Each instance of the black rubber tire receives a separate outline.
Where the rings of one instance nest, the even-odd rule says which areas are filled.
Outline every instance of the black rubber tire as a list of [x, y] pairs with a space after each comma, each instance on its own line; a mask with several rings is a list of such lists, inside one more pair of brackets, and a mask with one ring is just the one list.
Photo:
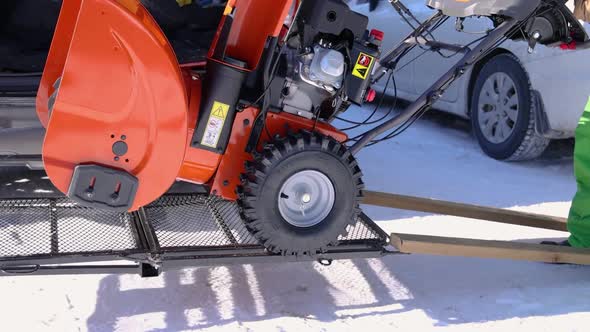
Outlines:
[[[528, 75], [520, 63], [517, 57], [508, 53], [504, 53], [491, 58], [483, 67], [478, 76], [472, 94], [470, 111], [473, 130], [481, 148], [487, 155], [497, 160], [510, 161], [523, 161], [537, 158], [544, 152], [551, 140], [538, 134], [535, 129], [536, 113], [536, 104]], [[479, 124], [478, 111], [479, 97], [484, 84], [489, 77], [498, 72], [504, 73], [511, 77], [516, 86], [516, 92], [519, 97], [519, 109], [529, 111], [519, 111], [514, 130], [511, 135], [505, 142], [498, 144], [493, 143], [486, 139]]]
[[[329, 245], [337, 245], [339, 236], [347, 234], [347, 227], [355, 223], [360, 213], [359, 206], [363, 188], [362, 174], [357, 162], [345, 146], [331, 138], [310, 132], [302, 132], [276, 141], [267, 145], [263, 151], [248, 168], [248, 172], [243, 177], [242, 185], [239, 189], [239, 202], [241, 214], [251, 232], [269, 251], [286, 255], [313, 255], [326, 251]], [[328, 177], [334, 186], [336, 197], [334, 206], [328, 216], [318, 225], [307, 228], [299, 228], [290, 224], [281, 216], [278, 206], [279, 192], [282, 186], [292, 175], [305, 170], [315, 170]]]

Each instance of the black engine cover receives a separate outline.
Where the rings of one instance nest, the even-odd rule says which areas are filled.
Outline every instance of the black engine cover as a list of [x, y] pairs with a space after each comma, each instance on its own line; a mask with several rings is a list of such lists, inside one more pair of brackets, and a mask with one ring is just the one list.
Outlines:
[[[305, 31], [306, 38], [315, 36], [320, 33], [325, 34], [339, 35], [345, 30], [350, 30], [357, 40], [363, 38], [369, 22], [368, 17], [352, 11], [344, 1], [340, 0], [325, 0], [319, 1], [314, 0], [310, 1], [304, 1], [300, 9], [299, 18], [300, 29]], [[307, 39], [304, 44], [309, 45], [311, 42]]]

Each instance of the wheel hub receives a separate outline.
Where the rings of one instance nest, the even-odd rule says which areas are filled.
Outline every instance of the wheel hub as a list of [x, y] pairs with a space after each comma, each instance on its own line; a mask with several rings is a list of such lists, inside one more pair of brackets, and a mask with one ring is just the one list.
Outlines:
[[514, 81], [507, 73], [499, 72], [492, 75], [486, 80], [479, 96], [478, 113], [479, 125], [485, 139], [492, 143], [499, 144], [508, 140], [514, 131], [518, 117], [519, 105], [519, 98]]
[[279, 194], [278, 203], [279, 211], [284, 220], [295, 227], [306, 228], [312, 227], [321, 223], [331, 212], [335, 202], [335, 190], [333, 185], [329, 178], [321, 172], [308, 170], [296, 173], [288, 179], [282, 186]]

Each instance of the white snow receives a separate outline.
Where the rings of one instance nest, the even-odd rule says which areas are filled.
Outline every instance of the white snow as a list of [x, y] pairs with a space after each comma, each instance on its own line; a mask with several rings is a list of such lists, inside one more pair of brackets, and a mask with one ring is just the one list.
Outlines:
[[[233, 266], [189, 269], [165, 273], [161, 278], [145, 279], [129, 275], [34, 277], [10, 277], [0, 279], [1, 331], [252, 331], [386, 331], [587, 331], [590, 320], [590, 269], [585, 267], [504, 261], [424, 256], [392, 256], [382, 259], [339, 261], [328, 267], [313, 263]], [[575, 186], [570, 148], [559, 146], [539, 161], [518, 164], [497, 162], [483, 155], [461, 121], [438, 115], [421, 121], [399, 138], [362, 152], [360, 156], [368, 189], [377, 190], [549, 214], [566, 217]], [[566, 234], [454, 218], [367, 207], [366, 212], [388, 231], [508, 240], [538, 241], [542, 238], [564, 238]], [[366, 109], [351, 111], [358, 120], [370, 110]]]

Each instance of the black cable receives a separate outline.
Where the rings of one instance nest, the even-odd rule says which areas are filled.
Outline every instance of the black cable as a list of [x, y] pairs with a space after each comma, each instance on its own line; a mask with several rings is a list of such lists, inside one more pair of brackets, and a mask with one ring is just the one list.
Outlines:
[[[338, 118], [340, 120], [348, 123], [355, 124], [355, 126], [347, 128], [341, 129], [343, 131], [348, 131], [359, 127], [364, 125], [368, 125], [375, 124], [380, 122], [392, 113], [397, 105], [397, 86], [396, 82], [394, 78], [394, 73], [400, 71], [421, 57], [429, 51], [427, 50], [421, 53], [409, 61], [401, 67], [395, 70], [395, 72], [390, 72], [390, 76], [387, 81], [386, 86], [380, 100], [379, 104], [368, 118], [364, 121], [359, 123], [352, 121], [346, 119]], [[378, 120], [371, 122], [370, 121], [377, 111], [382, 105], [384, 98], [385, 93], [391, 80], [394, 84], [395, 100], [392, 106], [385, 116]], [[368, 133], [368, 131], [349, 139], [348, 142], [356, 141]], [[398, 59], [406, 55], [402, 53], [396, 61], [400, 61]]]
[[[400, 71], [421, 57], [429, 51], [424, 51], [409, 61], [401, 67], [395, 70], [395, 72], [390, 72], [390, 76], [387, 81], [386, 86], [380, 100], [379, 104], [372, 113], [370, 117], [363, 122], [359, 123], [344, 119], [338, 118], [339, 120], [353, 124], [357, 124], [353, 127], [347, 128], [342, 129], [342, 131], [346, 131], [357, 128], [363, 125], [368, 125], [377, 123], [382, 121], [386, 117], [390, 115], [393, 110], [394, 109], [390, 109], [386, 115], [377, 121], [369, 122], [370, 120], [381, 106], [384, 99], [384, 95], [387, 90], [388, 84], [393, 80], [395, 87], [395, 96], [394, 107], [397, 106], [397, 85], [393, 75], [395, 73]], [[348, 140], [349, 141], [354, 141], [368, 133], [368, 131]]]
[[[395, 4], [391, 2], [390, 2], [396, 10], [400, 16], [413, 30], [417, 30], [419, 27], [423, 25], [423, 22], [422, 22], [416, 18], [413, 14], [404, 4], [400, 2]], [[414, 22], [418, 24], [418, 27], [416, 27], [410, 22], [409, 21], [405, 15], [408, 15], [412, 20], [413, 18]], [[425, 31], [433, 38], [431, 39], [436, 40], [434, 36], [433, 36], [431, 32]], [[421, 36], [423, 33], [422, 31]]]
[[[403, 123], [391, 132], [391, 133], [380, 139], [371, 141], [367, 146], [368, 147], [396, 137], [403, 133], [413, 125], [417, 121], [428, 111], [429, 107], [425, 107], [424, 109], [418, 112], [412, 117]], [[412, 62], [416, 60], [428, 52], [427, 49], [403, 66], [396, 70], [396, 72], [403, 69]], [[474, 40], [464, 47], [468, 47], [487, 37], [489, 35], [486, 35]], [[349, 141], [357, 141], [366, 134], [369, 132], [366, 132], [353, 138], [349, 139]]]
[[513, 37], [516, 33], [521, 32], [525, 38], [527, 34], [522, 30], [525, 25], [528, 24], [531, 19], [536, 16], [545, 14], [553, 9], [549, 8], [543, 11], [539, 12], [535, 11], [533, 12], [513, 28], [515, 30], [511, 34], [507, 35], [499, 41], [491, 48], [487, 51], [482, 54], [478, 59], [478, 61], [490, 54], [492, 52], [498, 47], [509, 39]]
[[259, 103], [265, 96], [268, 92], [276, 75], [276, 73], [278, 69], [278, 65], [280, 61], [281, 56], [283, 53], [285, 49], [287, 43], [285, 40], [285, 43], [280, 47], [279, 52], [276, 57], [277, 57], [270, 72], [269, 82], [267, 84], [260, 96], [253, 102], [248, 105], [244, 106], [243, 109], [245, 109], [253, 106]]
[[[417, 45], [420, 49], [428, 51], [433, 51], [432, 49], [423, 47], [420, 43], [418, 39], [420, 37], [424, 38], [424, 40], [428, 41], [427, 37], [424, 36], [424, 34], [429, 35], [433, 41], [437, 41], [436, 37], [434, 36], [434, 32], [439, 28], [445, 23], [447, 22], [450, 17], [448, 16], [443, 18], [439, 18], [437, 23], [433, 26], [423, 31], [418, 35], [414, 37]], [[403, 14], [398, 11], [398, 12], [402, 18], [412, 29], [417, 30], [418, 28], [414, 26], [410, 21], [405, 18]], [[419, 27], [423, 25], [423, 22], [421, 22], [408, 10], [408, 15], [417, 23], [419, 24]], [[455, 56], [458, 52], [451, 55], [447, 55], [443, 54], [440, 50], [434, 51], [444, 58], [450, 58]]]
[[[441, 20], [431, 28], [430, 29], [429, 34], [431, 35], [441, 26], [448, 21], [449, 17], [447, 17]], [[445, 59], [449, 59], [452, 58], [460, 53], [460, 51], [456, 51], [450, 54], [445, 54], [440, 50], [436, 50], [435, 52]], [[486, 34], [486, 35], [473, 41], [463, 47], [468, 47], [486, 37], [489, 31], [485, 31], [487, 32], [482, 32], [477, 34]], [[430, 48], [424, 47], [420, 44], [418, 38], [420, 36], [416, 36], [415, 39], [417, 44], [420, 49], [428, 51], [435, 51]], [[433, 37], [433, 41], [437, 40]], [[424, 36], [421, 37], [424, 38]]]
[[396, 137], [400, 135], [410, 128], [417, 121], [426, 114], [428, 108], [425, 107], [424, 109], [415, 114], [409, 119], [402, 124], [391, 133], [384, 137], [383, 138], [371, 141], [367, 146], [368, 147], [378, 144]]
[[[426, 106], [421, 110], [416, 113], [416, 114], [399, 126], [392, 132], [384, 137], [380, 139], [374, 140], [367, 144], [367, 147], [392, 139], [400, 135], [409, 129], [412, 125], [426, 114], [430, 107]], [[510, 38], [522, 28], [535, 13], [532, 13], [528, 18], [524, 20], [515, 27], [515, 31], [499, 40], [497, 43], [486, 52], [479, 57], [479, 59], [483, 58], [490, 53], [500, 45]], [[464, 47], [468, 47], [477, 42], [487, 37], [489, 35], [486, 35], [471, 42]], [[360, 135], [350, 140], [357, 140], [364, 135]]]
[[[412, 126], [417, 121], [424, 116], [431, 107], [426, 105], [422, 110], [420, 110], [409, 119], [392, 131], [391, 133], [380, 139], [374, 140], [367, 144], [367, 147], [372, 146], [399, 136]], [[530, 20], [530, 19], [535, 16], [540, 14], [536, 11], [530, 14], [527, 18], [516, 25], [513, 32], [503, 37], [497, 42], [487, 51], [482, 53], [475, 62], [479, 61], [492, 52], [499, 46], [519, 32], [526, 36], [522, 29]], [[489, 31], [488, 34], [469, 43], [464, 47], [468, 47], [488, 37]], [[401, 70], [421, 56], [427, 52], [425, 51], [398, 70]], [[351, 141], [358, 141], [367, 133], [365, 133], [348, 140]], [[437, 53], [446, 58], [452, 57], [458, 54], [460, 52], [455, 52], [454, 54], [445, 56], [439, 50]], [[436, 30], [442, 23], [438, 22], [431, 31]], [[400, 60], [403, 56], [408, 55], [402, 53], [395, 62]], [[407, 21], [406, 22], [412, 27], [414, 26]], [[419, 46], [418, 40], [416, 40]], [[429, 31], [428, 33], [432, 35]]]
[[[421, 34], [414, 37], [417, 45], [420, 49], [428, 51], [434, 51], [433, 49], [426, 47], [422, 46], [418, 38], [420, 37], [424, 38], [424, 40], [428, 41], [428, 39], [424, 36], [424, 32], [431, 36], [432, 41], [437, 41], [437, 40], [434, 36], [434, 32], [441, 26], [448, 21], [449, 17], [445, 17], [441, 19], [434, 25], [423, 32]], [[455, 55], [453, 55], [448, 57], [443, 54], [441, 50], [436, 50], [435, 52], [444, 58], [449, 58], [453, 56]]]
[[[334, 109], [334, 113], [332, 114], [337, 114], [338, 111], [341, 105], [341, 103], [336, 102], [336, 98], [340, 98], [342, 100], [344, 93], [346, 90], [346, 80], [343, 80], [341, 87], [334, 96], [333, 105], [332, 105]], [[350, 54], [347, 49], [346, 63], [344, 63], [344, 73], [347, 73], [349, 67], [352, 67], [351, 64]], [[315, 132], [319, 119], [321, 111], [320, 107], [314, 113], [316, 118], [314, 124], [312, 132]], [[338, 119], [338, 116], [333, 117], [337, 119]]]
[[363, 123], [363, 125], [373, 125], [381, 122], [385, 119], [390, 116], [392, 112], [396, 109], [398, 102], [398, 94], [396, 81], [394, 75], [390, 75], [391, 79], [390, 79], [393, 84], [394, 92], [393, 101], [387, 112], [382, 116], [379, 119]]
[[[254, 102], [249, 105], [244, 107], [244, 109], [255, 105], [259, 103], [264, 97], [270, 88], [275, 77], [276, 77], [276, 73], [278, 69], [278, 64], [280, 63], [280, 59], [285, 50], [288, 45], [288, 42], [291, 38], [299, 33], [299, 30], [294, 33], [289, 33], [285, 36], [283, 45], [281, 45], [280, 49], [272, 69], [269, 81], [267, 85], [260, 96]], [[301, 7], [302, 3], [300, 3], [298, 8], [295, 9], [295, 13], [293, 17], [289, 31], [290, 32], [292, 27], [296, 24], [298, 18], [300, 13], [299, 10]]]
[[[408, 121], [403, 124], [391, 133], [381, 139], [372, 142], [373, 145], [393, 138], [398, 136], [404, 132], [410, 127], [418, 120], [426, 114], [430, 107], [424, 107], [424, 109], [420, 111], [416, 114]], [[466, 45], [468, 47], [473, 44], [487, 37], [487, 35], [477, 39]]]
[[312, 131], [313, 132], [315, 133], [319, 121], [321, 109], [318, 107], [316, 112], [314, 112], [315, 114], [315, 118], [314, 125]]
[[[267, 84], [260, 96], [252, 103], [241, 108], [243, 110], [258, 104], [269, 92], [276, 75], [281, 59], [281, 57], [288, 46], [288, 43], [291, 38], [299, 33], [297, 30], [295, 33], [290, 33], [292, 27], [296, 24], [299, 14], [299, 10], [301, 7], [302, 1], [299, 5], [299, 8], [296, 8], [294, 16], [286, 36], [285, 35], [283, 46], [282, 44], [280, 48], [272, 68], [270, 72], [269, 79]], [[264, 121], [263, 126], [269, 139], [273, 139], [272, 138], [269, 131], [266, 125], [266, 117], [268, 112], [270, 108], [270, 105], [264, 105], [254, 121], [254, 125], [258, 121], [262, 119]], [[276, 53], [276, 49], [277, 45], [275, 48]]]
[[[425, 23], [417, 19], [413, 14], [403, 3], [399, 3], [390, 1], [391, 4], [405, 22], [409, 26], [415, 31], [421, 28]], [[420, 32], [420, 34], [414, 37], [419, 48], [423, 49], [421, 50], [433, 51], [432, 49], [424, 48], [419, 42], [418, 38], [421, 37], [428, 41], [427, 37], [423, 35], [426, 34], [425, 33], [431, 37], [432, 41], [437, 41], [433, 34], [437, 29], [450, 18], [446, 16], [443, 18], [438, 18], [438, 22], [432, 27]], [[409, 21], [405, 15], [407, 15], [417, 23], [419, 27], [416, 27]], [[443, 58], [448, 58], [439, 50], [435, 51]], [[454, 54], [448, 57], [454, 56]]]
[[398, 72], [405, 68], [415, 61], [416, 61], [430, 51], [431, 50], [426, 50], [421, 53], [406, 63], [401, 67], [400, 68], [396, 68], [395, 72]]
[[[268, 106], [265, 111], [260, 112], [261, 114], [264, 113], [264, 126], [263, 126], [266, 133], [269, 138], [269, 141], [272, 141], [272, 136], [266, 124], [266, 118], [268, 111], [269, 108], [270, 110], [270, 106]], [[269, 100], [272, 100], [272, 90], [268, 90]]]
[[415, 122], [416, 122], [426, 114], [429, 108], [425, 108], [417, 113], [411, 118], [399, 127], [394, 131], [383, 138], [372, 141], [371, 144], [374, 145], [394, 138], [400, 135], [413, 126]]
[[[367, 146], [371, 146], [382, 142], [390, 139], [397, 136], [402, 133], [410, 127], [420, 118], [427, 112], [423, 110], [415, 114], [410, 118], [403, 123], [386, 136], [380, 139], [374, 140], [367, 144]], [[356, 142], [360, 140], [364, 135], [362, 134], [348, 140], [348, 142]]]
[[[384, 137], [380, 139], [374, 140], [367, 144], [367, 148], [374, 145], [385, 141], [390, 140], [402, 134], [406, 131], [416, 122], [426, 114], [431, 108], [430, 106], [425, 106], [422, 110], [418, 111], [415, 115], [399, 126], [389, 134]], [[466, 45], [468, 47], [473, 44], [482, 39], [488, 36], [487, 35], [478, 39], [477, 39]]]
[[335, 118], [339, 120], [353, 125], [355, 126], [341, 129], [343, 131], [347, 131], [352, 130], [364, 125], [373, 118], [373, 117], [377, 112], [382, 105], [388, 88], [389, 86], [390, 80], [393, 75], [393, 72], [391, 72], [380, 98], [380, 100], [372, 112], [371, 115], [362, 122], [357, 122], [338, 117]]
[[[413, 30], [414, 30], [418, 29], [406, 18], [404, 14], [400, 12], [400, 17], [404, 20], [406, 24], [410, 26]], [[419, 26], [421, 25], [419, 21], [418, 24], [419, 22]]]
[[[265, 88], [259, 97], [253, 102], [248, 105], [244, 105], [241, 109], [243, 110], [258, 104], [261, 100], [265, 99], [265, 103], [263, 103], [263, 106], [259, 113], [254, 120], [254, 124], [261, 120], [264, 121], [263, 127], [270, 141], [272, 137], [266, 125], [266, 117], [268, 112], [270, 108], [270, 105], [266, 105], [266, 98], [267, 94], [271, 93], [270, 89], [275, 78], [278, 70], [281, 57], [288, 46], [289, 39], [296, 35], [298, 32], [295, 33], [285, 36], [284, 43], [280, 46], [279, 51], [269, 73], [269, 78]], [[296, 23], [297, 16], [294, 16], [292, 24]], [[272, 100], [272, 94], [268, 99]], [[275, 53], [278, 46], [278, 44], [275, 48]]]
[[389, 108], [388, 112], [383, 115], [380, 119], [365, 123], [367, 124], [365, 125], [371, 125], [376, 124], [381, 122], [388, 117], [394, 111], [397, 106], [398, 100], [398, 95], [397, 86], [395, 78], [395, 75], [391, 75], [391, 80], [393, 84], [394, 93], [392, 105]]

